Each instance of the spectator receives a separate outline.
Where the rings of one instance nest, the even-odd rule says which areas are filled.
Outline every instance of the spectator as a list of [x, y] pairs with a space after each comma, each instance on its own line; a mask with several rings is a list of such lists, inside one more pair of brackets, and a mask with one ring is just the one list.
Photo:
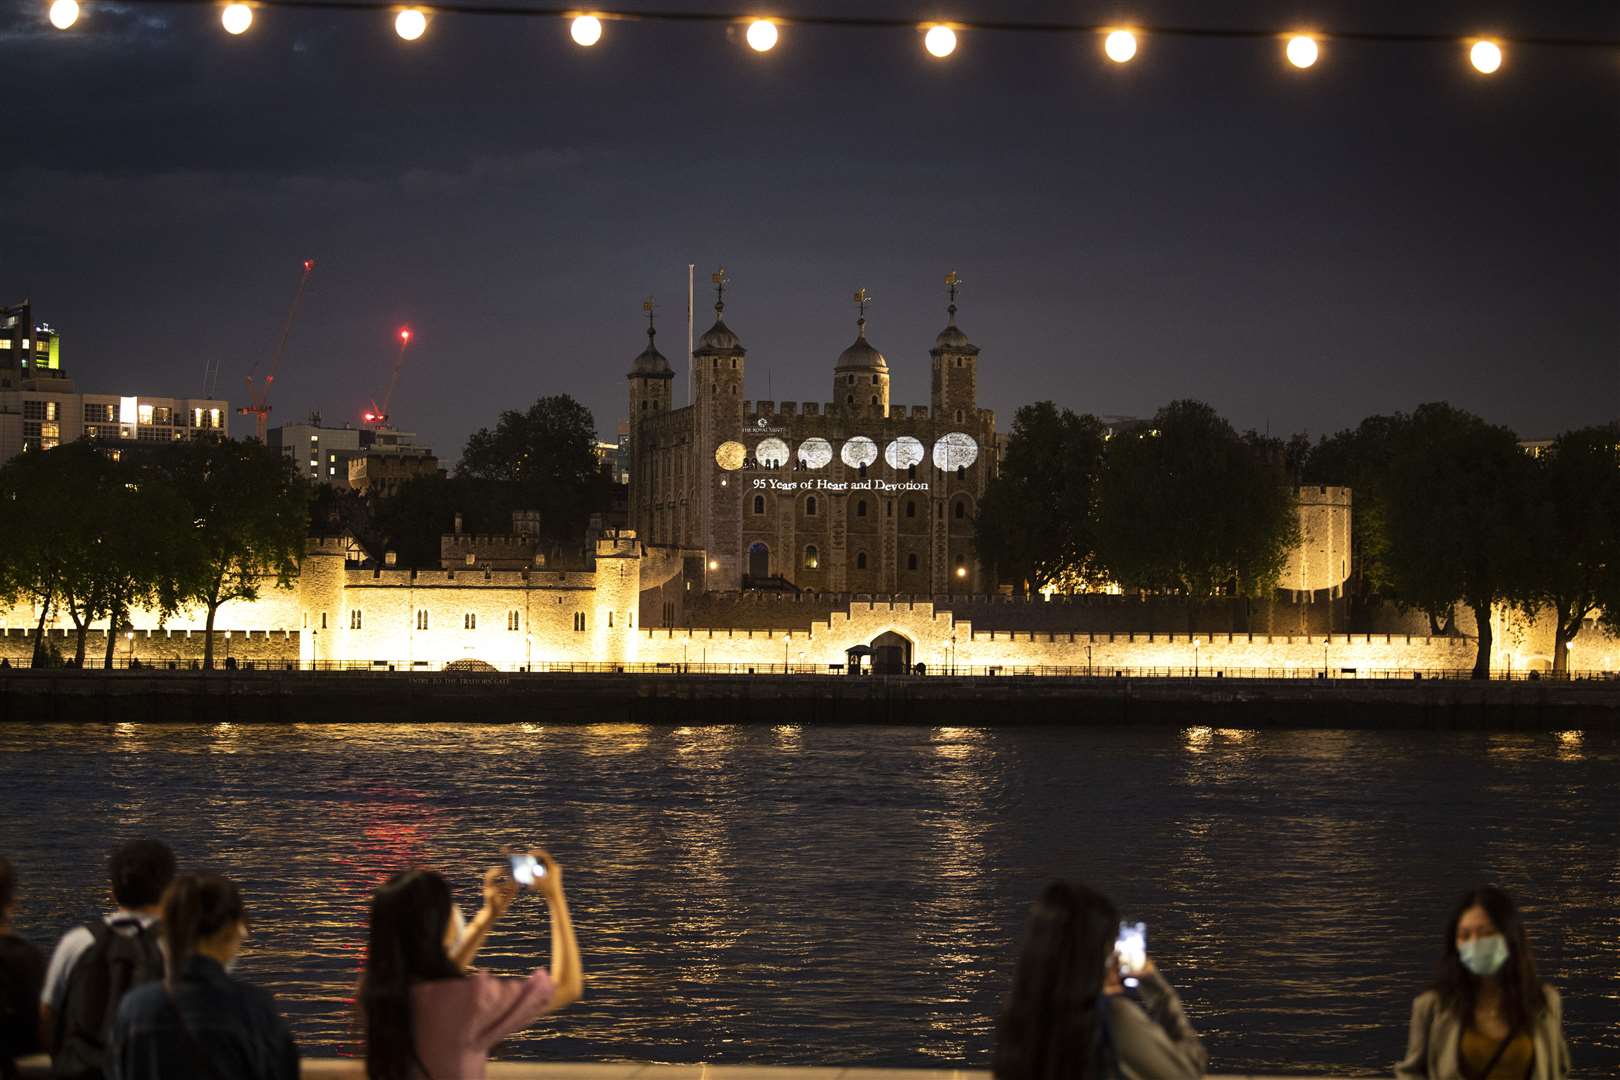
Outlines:
[[109, 862], [112, 895], [117, 908], [112, 914], [69, 931], [58, 944], [50, 960], [41, 997], [40, 1021], [42, 1039], [51, 1051], [54, 1075], [67, 1078], [103, 1078], [103, 1063], [118, 1003], [130, 988], [163, 977], [163, 961], [153, 926], [159, 918], [161, 899], [175, 873], [175, 858], [165, 843], [147, 838], [126, 842], [112, 853]]
[[38, 1001], [44, 978], [45, 958], [41, 950], [15, 933], [13, 923], [16, 898], [16, 882], [12, 863], [0, 855], [0, 1077], [10, 1080], [16, 1075], [14, 1058], [38, 1052]]
[[1556, 990], [1538, 978], [1523, 924], [1514, 901], [1499, 888], [1486, 886], [1465, 894], [1454, 907], [1447, 924], [1439, 970], [1433, 985], [1413, 1001], [1407, 1055], [1394, 1069], [1399, 1080], [1462, 1080], [1466, 1078], [1526, 1080], [1562, 1080], [1570, 1075], [1570, 1062], [1561, 1024], [1561, 1000]]
[[547, 854], [534, 851], [545, 872], [535, 874], [532, 888], [545, 898], [550, 912], [552, 969], [538, 968], [524, 980], [470, 971], [473, 958], [495, 920], [505, 913], [518, 889], [506, 871], [493, 867], [484, 876], [482, 910], [463, 928], [444, 877], [431, 871], [413, 870], [390, 879], [373, 897], [365, 974], [359, 993], [360, 1017], [365, 1036], [367, 1073], [370, 1080], [483, 1080], [488, 1052], [498, 1041], [580, 998], [582, 991], [580, 959], [562, 885], [562, 871]]
[[202, 1080], [298, 1080], [299, 1054], [288, 1027], [266, 991], [228, 975], [248, 932], [240, 892], [232, 880], [214, 873], [180, 875], [168, 888], [162, 906], [161, 933], [168, 960], [167, 979], [135, 988], [122, 999], [114, 1023], [107, 1071], [112, 1080], [162, 1080], [179, 1076]]
[[1208, 1058], [1175, 993], [1150, 960], [1135, 974], [1140, 1002], [1129, 997], [1120, 976], [1115, 946], [1121, 926], [1117, 911], [1107, 898], [1081, 885], [1057, 880], [1046, 887], [1031, 908], [1011, 993], [998, 1020], [993, 1065], [995, 1080], [1087, 1080], [1119, 1077], [1125, 1080], [1189, 1080], [1203, 1075]]

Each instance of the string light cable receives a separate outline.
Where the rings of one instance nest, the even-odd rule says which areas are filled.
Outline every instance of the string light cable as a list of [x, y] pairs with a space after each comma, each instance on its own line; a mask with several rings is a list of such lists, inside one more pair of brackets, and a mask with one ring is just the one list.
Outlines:
[[[1095, 38], [1107, 59], [1122, 65], [1138, 58], [1141, 39], [1166, 38], [1268, 41], [1278, 44], [1289, 63], [1300, 69], [1311, 68], [1329, 43], [1427, 44], [1466, 48], [1469, 63], [1481, 74], [1497, 73], [1512, 47], [1608, 51], [1620, 54], [1620, 37], [1560, 36], [1501, 33], [1470, 34], [1349, 30], [1227, 28], [1178, 25], [1133, 25], [994, 19], [949, 19], [921, 20], [890, 16], [804, 14], [790, 15], [678, 10], [611, 11], [543, 4], [479, 3], [453, 4], [414, 3], [392, 4], [370, 0], [253, 0], [223, 4], [215, 0], [117, 0], [118, 7], [163, 6], [207, 7], [220, 11], [223, 28], [233, 35], [244, 34], [254, 23], [254, 11], [283, 9], [313, 11], [364, 12], [393, 16], [397, 34], [408, 42], [421, 38], [431, 18], [457, 16], [566, 20], [575, 44], [590, 48], [603, 38], [605, 27], [618, 23], [714, 24], [745, 27], [748, 46], [761, 54], [777, 46], [780, 32], [802, 27], [853, 30], [909, 30], [922, 33], [925, 51], [940, 61], [954, 54], [960, 36], [978, 33], [1058, 35]], [[79, 0], [53, 0], [46, 11], [51, 24], [64, 31], [77, 24], [83, 11]], [[84, 5], [93, 9], [98, 0], [84, 0]]]

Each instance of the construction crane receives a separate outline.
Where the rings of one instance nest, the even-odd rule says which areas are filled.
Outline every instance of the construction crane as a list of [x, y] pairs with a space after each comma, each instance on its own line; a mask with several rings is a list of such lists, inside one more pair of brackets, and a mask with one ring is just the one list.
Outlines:
[[413, 335], [409, 327], [403, 327], [398, 331], [399, 349], [392, 371], [390, 382], [380, 408], [374, 399], [370, 409], [363, 414], [364, 423], [378, 427], [387, 426], [392, 396], [397, 386], [404, 363], [406, 351]]
[[292, 328], [303, 292], [315, 265], [314, 259], [307, 259], [302, 262], [301, 274], [291, 303], [288, 309], [277, 345], [261, 385], [256, 388], [252, 372], [245, 376], [245, 380], [249, 404], [238, 408], [239, 415], [254, 415], [256, 423], [256, 438], [261, 443], [267, 443], [267, 427], [268, 415], [271, 410], [269, 398], [280, 362]]

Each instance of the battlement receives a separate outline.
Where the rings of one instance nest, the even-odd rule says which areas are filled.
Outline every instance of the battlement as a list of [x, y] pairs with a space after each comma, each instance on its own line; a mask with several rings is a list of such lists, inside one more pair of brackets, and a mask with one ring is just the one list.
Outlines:
[[1347, 486], [1325, 485], [1301, 485], [1295, 489], [1298, 503], [1303, 506], [1319, 506], [1352, 507], [1352, 489]]
[[422, 570], [385, 568], [353, 569], [347, 571], [345, 585], [352, 588], [435, 587], [545, 589], [594, 589], [596, 575], [590, 571], [570, 571], [493, 569], [473, 567], [460, 569]]
[[631, 529], [606, 530], [596, 539], [595, 550], [596, 558], [640, 558], [641, 547], [635, 530]]

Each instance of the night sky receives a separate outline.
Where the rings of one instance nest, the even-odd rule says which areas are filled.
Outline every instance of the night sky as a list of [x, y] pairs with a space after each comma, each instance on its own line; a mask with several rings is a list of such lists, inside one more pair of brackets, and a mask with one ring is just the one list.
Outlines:
[[[854, 337], [853, 289], [871, 290], [870, 336], [890, 361], [896, 405], [928, 402], [928, 349], [945, 320], [943, 274], [962, 274], [961, 325], [981, 347], [980, 394], [1006, 430], [1017, 405], [1047, 396], [1083, 412], [1144, 415], [1176, 396], [1208, 400], [1240, 427], [1323, 434], [1377, 413], [1444, 398], [1533, 437], [1620, 416], [1620, 51], [1512, 48], [1497, 77], [1476, 76], [1461, 45], [1331, 43], [1308, 74], [1287, 67], [1273, 42], [1145, 38], [1135, 63], [1111, 65], [1091, 38], [967, 32], [949, 62], [926, 57], [919, 32], [786, 28], [775, 52], [757, 56], [720, 25], [612, 24], [593, 50], [573, 46], [564, 20], [436, 17], [419, 43], [401, 43], [387, 14], [263, 10], [242, 39], [224, 34], [214, 8], [94, 3], [71, 33], [52, 31], [38, 2], [0, 8], [0, 92], [9, 122], [0, 181], [0, 303], [25, 298], [63, 334], [63, 360], [85, 391], [198, 395], [206, 359], [222, 361], [221, 394], [240, 403], [243, 373], [270, 354], [303, 257], [319, 260], [277, 387], [273, 424], [319, 409], [329, 424], [352, 418], [385, 387], [396, 327], [408, 321], [418, 335], [392, 413], [454, 461], [468, 432], [541, 395], [568, 392], [590, 405], [606, 438], [625, 412], [625, 371], [644, 343], [640, 303], [650, 291], [662, 305], [659, 344], [684, 377], [686, 263], [698, 264], [699, 334], [711, 320], [708, 273], [724, 262], [734, 279], [725, 316], [749, 350], [749, 397], [827, 401], [834, 358]], [[1326, 2], [1224, 4], [1143, 0], [1130, 6], [922, 0], [757, 7], [748, 10], [1243, 25], [1620, 37], [1620, 7], [1608, 2]]]

